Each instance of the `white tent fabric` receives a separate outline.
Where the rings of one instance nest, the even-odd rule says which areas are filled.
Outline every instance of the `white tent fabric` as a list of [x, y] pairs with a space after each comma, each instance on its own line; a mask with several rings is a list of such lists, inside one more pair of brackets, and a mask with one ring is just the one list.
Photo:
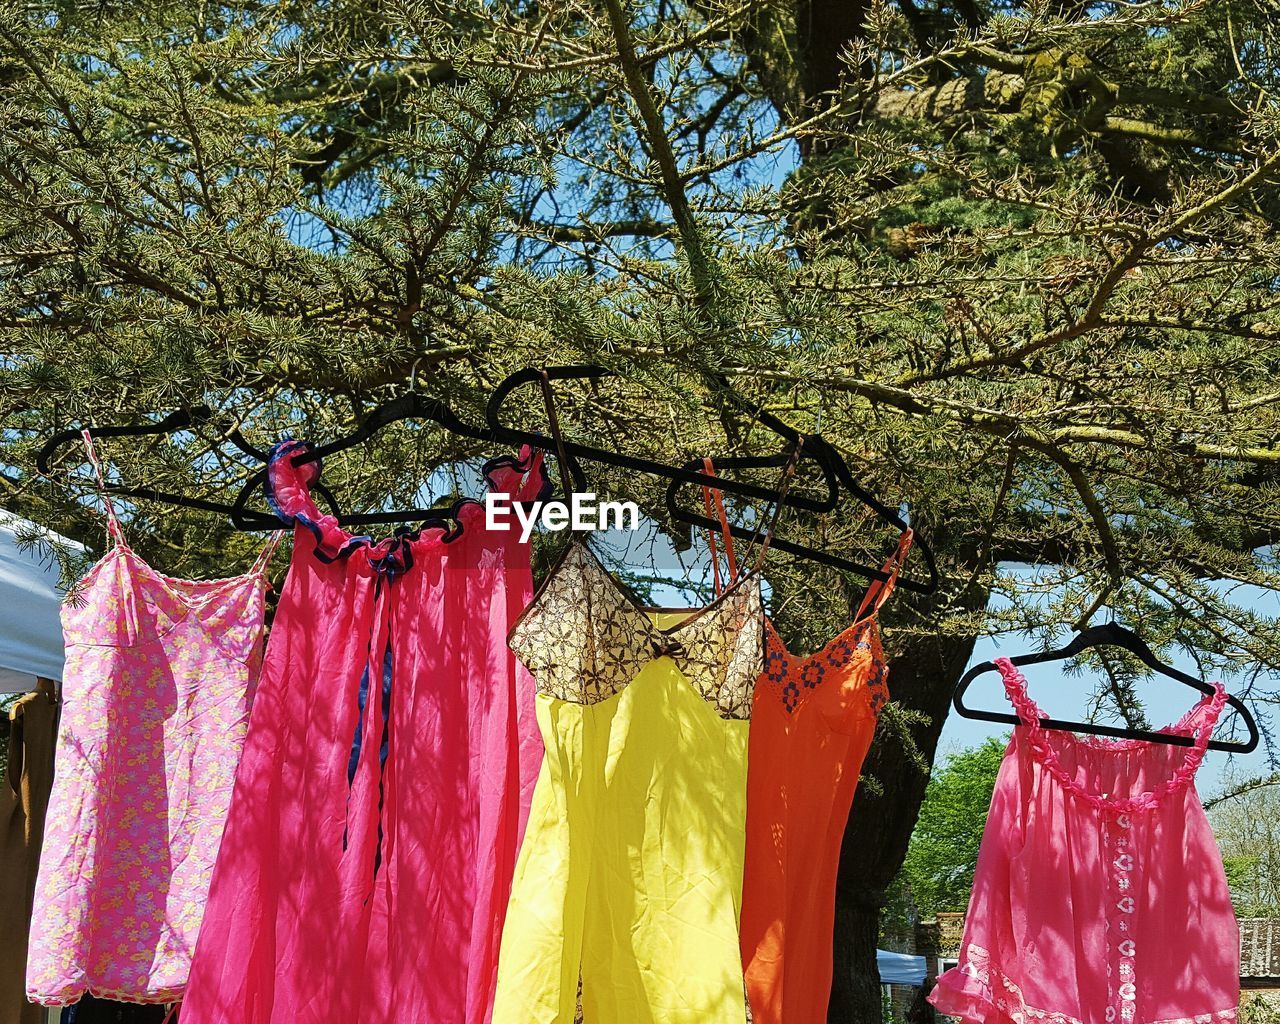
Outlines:
[[[49, 551], [40, 545], [20, 547], [16, 538], [40, 527], [0, 509], [0, 692], [25, 690], [31, 688], [33, 675], [60, 681], [63, 670], [63, 641], [59, 611], [63, 593], [57, 586], [59, 575], [56, 563]], [[50, 541], [83, 550], [80, 545], [47, 531], [41, 530]]]
[[877, 950], [877, 964], [881, 983], [886, 985], [891, 984], [911, 986], [923, 986], [926, 975], [926, 962], [925, 957], [881, 950]]

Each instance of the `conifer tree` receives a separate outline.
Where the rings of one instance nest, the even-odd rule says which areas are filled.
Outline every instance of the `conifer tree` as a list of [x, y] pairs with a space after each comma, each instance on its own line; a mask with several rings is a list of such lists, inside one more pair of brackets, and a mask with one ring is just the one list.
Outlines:
[[[477, 420], [492, 385], [519, 366], [601, 362], [620, 372], [592, 388], [560, 389], [570, 434], [666, 460], [774, 450], [777, 441], [728, 407], [725, 387], [807, 431], [821, 429], [869, 488], [910, 512], [939, 555], [944, 587], [930, 599], [900, 594], [884, 614], [893, 693], [861, 787], [841, 868], [832, 1022], [878, 1020], [874, 949], [880, 905], [905, 853], [952, 688], [981, 633], [1029, 631], [1039, 640], [1108, 608], [1163, 649], [1190, 651], [1266, 709], [1280, 652], [1275, 625], [1251, 596], [1277, 584], [1280, 318], [1277, 8], [1272, 0], [701, 0], [439, 3], [434, 0], [21, 1], [0, 7], [0, 506], [98, 544], [100, 524], [81, 484], [35, 474], [33, 452], [54, 429], [205, 404], [263, 446], [289, 432], [324, 440], [349, 429], [377, 402], [415, 387]], [[324, 472], [348, 509], [411, 501], [435, 468], [478, 455], [475, 446], [425, 425], [404, 423]], [[106, 445], [113, 475], [165, 489], [228, 499], [253, 468], [207, 426], [169, 444]], [[141, 502], [128, 508], [133, 543], [171, 573], [223, 575], [258, 543], [211, 516]], [[864, 582], [779, 557], [770, 566], [778, 624], [795, 648], [812, 648], [847, 622]], [[897, 540], [851, 499], [827, 517], [784, 517], [789, 535], [878, 562]], [[666, 519], [658, 481], [601, 472], [597, 487]], [[1100, 704], [1137, 721], [1128, 665], [1108, 664]], [[516, 414], [542, 424], [537, 396], [522, 396]]]

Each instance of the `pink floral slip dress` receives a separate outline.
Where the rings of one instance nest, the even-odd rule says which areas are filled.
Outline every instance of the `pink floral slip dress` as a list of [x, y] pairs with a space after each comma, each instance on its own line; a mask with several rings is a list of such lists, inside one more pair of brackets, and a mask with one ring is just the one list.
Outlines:
[[1164, 731], [1196, 738], [1190, 747], [1131, 740], [1105, 741], [1042, 728], [1042, 713], [1027, 692], [1025, 679], [1006, 657], [995, 660], [1019, 719], [1000, 769], [981, 846], [958, 965], [941, 976], [929, 999], [939, 1011], [969, 1024], [1217, 1024], [1236, 1021], [1239, 998], [1239, 934], [1220, 854], [1193, 780], [1227, 696], [1220, 683], [1180, 721]]
[[[292, 463], [309, 445], [287, 440], [272, 450], [268, 486], [276, 512], [296, 526], [291, 564], [275, 615], [229, 818], [181, 1017], [183, 1024], [382, 1024], [401, 1020], [435, 1024], [484, 1024], [491, 1010], [501, 929], [542, 750], [535, 719], [533, 681], [506, 646], [507, 632], [532, 595], [530, 552], [517, 531], [487, 530], [484, 505], [464, 498], [451, 512], [460, 529], [428, 527], [377, 541], [351, 535], [316, 508], [309, 489], [320, 474], [319, 462]], [[526, 501], [546, 494], [540, 454], [486, 464], [489, 488]]]
[[261, 657], [267, 579], [264, 570], [280, 534], [272, 538], [248, 574], [222, 580], [184, 581], [159, 574], [128, 547], [104, 484], [102, 471], [87, 430], [83, 438], [101, 490], [112, 545], [62, 606], [66, 656], [54, 773], [33, 906], [26, 979], [29, 1000], [46, 1005], [70, 1005], [87, 993], [126, 1002], [169, 1003], [182, 998], [220, 841]]

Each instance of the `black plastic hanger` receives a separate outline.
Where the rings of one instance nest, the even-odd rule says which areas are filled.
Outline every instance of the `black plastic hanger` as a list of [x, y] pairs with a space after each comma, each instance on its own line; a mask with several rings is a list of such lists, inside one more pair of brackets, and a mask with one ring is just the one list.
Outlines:
[[[673, 497], [681, 482], [713, 487], [720, 490], [785, 506], [815, 512], [827, 512], [835, 508], [841, 484], [879, 516], [903, 532], [910, 527], [903, 517], [861, 486], [846, 463], [830, 443], [819, 434], [803, 434], [773, 414], [746, 401], [725, 380], [719, 380], [721, 396], [768, 429], [790, 443], [786, 450], [767, 456], [743, 456], [717, 461], [726, 468], [765, 468], [786, 466], [798, 444], [803, 458], [814, 461], [821, 473], [828, 493], [817, 499], [793, 491], [780, 495], [779, 490], [703, 473], [701, 459], [692, 459], [678, 468], [566, 441], [566, 450], [573, 456], [661, 476], [671, 480], [666, 496], [666, 506], [675, 519], [704, 528], [719, 529], [719, 524], [702, 515], [682, 510]], [[541, 435], [512, 430], [501, 424], [501, 405], [515, 388], [540, 381], [545, 371], [548, 379], [597, 379], [612, 375], [615, 371], [594, 364], [540, 369], [529, 368], [512, 374], [496, 388], [486, 408], [486, 420], [491, 430], [510, 443], [528, 443], [550, 450], [553, 446]], [[887, 581], [889, 577], [877, 567], [869, 567], [818, 549], [774, 536], [772, 547], [809, 560], [850, 571], [872, 580]], [[927, 566], [928, 580], [899, 579], [898, 585], [917, 593], [932, 594], [940, 587], [935, 558], [929, 546], [917, 536], [916, 543]], [[759, 542], [762, 533], [731, 525], [734, 536]]]
[[[1020, 655], [1009, 659], [1014, 666], [1021, 666], [1068, 660], [1088, 649], [1101, 646], [1119, 647], [1130, 652], [1155, 673], [1171, 678], [1207, 694], [1215, 693], [1212, 685], [1160, 661], [1142, 639], [1128, 627], [1113, 622], [1083, 629], [1066, 647], [1048, 652]], [[1041, 724], [1044, 728], [1181, 746], [1192, 746], [1195, 740], [1189, 736], [1093, 723], [1074, 722], [1042, 717]], [[999, 669], [989, 661], [973, 666], [960, 681], [953, 697], [953, 704], [958, 714], [968, 719], [1018, 725], [1020, 721], [1014, 713], [975, 710], [966, 706], [963, 699], [970, 685], [978, 676]], [[1260, 737], [1257, 724], [1251, 712], [1237, 697], [1228, 695], [1227, 702], [1241, 717], [1250, 733], [1247, 742], [1210, 740], [1209, 749], [1238, 753], [1249, 753], [1257, 748]]]
[[[550, 379], [595, 379], [613, 374], [607, 368], [589, 365], [520, 370], [500, 382], [486, 408], [487, 426], [480, 427], [464, 422], [441, 400], [413, 392], [377, 406], [351, 434], [292, 458], [297, 465], [358, 445], [389, 424], [405, 418], [428, 419], [461, 436], [492, 443], [524, 445], [550, 452], [556, 448], [552, 439], [544, 434], [503, 427], [499, 416], [503, 400], [517, 387], [540, 380], [545, 372]], [[816, 460], [828, 493], [817, 497], [793, 493], [782, 495], [775, 489], [738, 481], [722, 480], [683, 468], [570, 442], [567, 446], [572, 456], [695, 484], [717, 485], [727, 493], [769, 502], [780, 499], [786, 506], [821, 512], [833, 509], [838, 497], [836, 474], [826, 461]], [[227, 513], [236, 527], [246, 531], [278, 528], [277, 518], [247, 508], [254, 491], [266, 481], [266, 465], [250, 476], [231, 505], [141, 487], [109, 486], [112, 492], [197, 509]], [[168, 433], [213, 420], [208, 409], [176, 412], [155, 423], [138, 426], [93, 428], [94, 437], [127, 436]], [[436, 519], [447, 514], [436, 508], [342, 515], [331, 493], [319, 484], [315, 489], [327, 499], [343, 526]], [[763, 425], [790, 440], [800, 437], [794, 430], [762, 410], [752, 414]], [[44, 447], [39, 460], [44, 469], [56, 448], [78, 437], [78, 431], [68, 430], [58, 434]], [[237, 430], [229, 429], [224, 436], [246, 453], [266, 464], [267, 455], [247, 443]], [[743, 410], [751, 411], [749, 405], [726, 386], [725, 394]], [[585, 491], [587, 483], [580, 470], [574, 472], [574, 484]]]
[[[811, 454], [861, 501], [873, 509], [880, 518], [904, 532], [910, 528], [905, 519], [859, 485], [845, 461], [828, 441], [816, 434], [800, 435], [805, 453]], [[771, 544], [774, 549], [795, 554], [806, 559], [856, 574], [870, 580], [888, 582], [890, 577], [878, 567], [867, 566], [835, 554], [775, 536]], [[928, 575], [923, 581], [898, 576], [896, 586], [921, 594], [934, 594], [940, 586], [934, 555], [928, 545], [917, 533], [912, 546], [924, 559]], [[704, 514], [681, 507], [675, 497], [680, 481], [673, 481], [666, 491], [666, 507], [674, 519], [703, 529], [720, 530], [722, 525]], [[762, 468], [786, 464], [787, 454], [770, 457], [730, 457], [713, 460], [716, 470]], [[730, 523], [729, 530], [733, 536], [753, 541], [759, 541], [760, 532]], [[702, 465], [702, 460], [691, 460], [686, 466]], [[725, 491], [723, 481], [711, 485]]]
[[[498, 385], [486, 406], [486, 426], [476, 426], [461, 419], [445, 402], [433, 397], [414, 393], [396, 398], [374, 408], [351, 434], [293, 457], [294, 465], [302, 465], [363, 443], [387, 425], [406, 418], [433, 420], [453, 434], [506, 447], [524, 445], [554, 454], [556, 447], [553, 438], [546, 434], [503, 427], [499, 415], [502, 403], [517, 387], [542, 380], [543, 369], [527, 368], [512, 373]], [[607, 450], [571, 443], [565, 445], [570, 455], [669, 478], [682, 478], [694, 483], [714, 482], [714, 478], [649, 460], [640, 459]], [[342, 526], [411, 521], [438, 522], [449, 513], [436, 507], [339, 516]], [[248, 503], [256, 489], [266, 481], [266, 467], [251, 475], [236, 498], [232, 510], [232, 521], [243, 529], [252, 529]], [[595, 379], [613, 374], [607, 368], [587, 365], [549, 368], [545, 371], [549, 379]], [[838, 490], [833, 473], [823, 470], [828, 495], [816, 498], [787, 498], [787, 503], [820, 511], [834, 506]], [[769, 501], [777, 498], [777, 492], [769, 488], [733, 482], [723, 488], [728, 492]], [[586, 491], [587, 479], [574, 459], [569, 467], [576, 490]]]
[[[90, 426], [86, 428], [68, 428], [53, 435], [36, 456], [37, 469], [45, 476], [52, 476], [54, 459], [63, 445], [82, 442], [81, 429], [88, 429], [93, 438], [132, 437], [171, 434], [217, 423], [217, 415], [204, 406], [175, 411], [154, 422], [132, 425]], [[235, 506], [192, 496], [171, 493], [144, 486], [106, 484], [106, 490], [113, 494], [159, 502], [175, 506], [230, 515], [234, 519]], [[223, 432], [223, 437], [246, 454], [260, 461], [266, 461], [267, 455], [248, 442], [236, 427], [232, 426]], [[278, 529], [280, 523], [273, 517], [258, 513], [248, 513], [235, 525], [244, 530]], [[337, 507], [332, 495], [323, 488], [318, 488], [332, 507]]]
[[[374, 408], [351, 434], [292, 457], [294, 465], [303, 465], [366, 442], [386, 426], [403, 419], [418, 419], [436, 422], [452, 433], [472, 439], [493, 442], [497, 440], [490, 430], [465, 423], [443, 400], [414, 392], [388, 401]], [[414, 521], [427, 525], [447, 525], [446, 520], [453, 518], [451, 509], [427, 508], [342, 515], [338, 516], [339, 524], [346, 526]], [[247, 523], [260, 514], [247, 511], [248, 502], [256, 489], [265, 483], [268, 469], [264, 466], [248, 479], [237, 496], [231, 510], [232, 521], [241, 529], [252, 529]], [[271, 519], [277, 528], [278, 520]]]
[[[542, 382], [544, 372], [548, 381], [574, 379], [594, 380], [616, 375], [613, 370], [597, 365], [584, 364], [567, 366], [523, 369], [510, 375], [496, 387], [486, 406], [486, 422], [493, 437], [508, 445], [528, 445], [550, 452], [555, 452], [555, 442], [549, 435], [503, 426], [501, 412], [503, 403], [518, 387]], [[724, 480], [690, 468], [691, 463], [675, 466], [592, 446], [566, 441], [565, 448], [574, 461], [582, 460], [624, 468], [680, 482], [719, 487], [722, 491], [767, 502], [777, 502], [780, 496], [778, 489], [740, 481]], [[819, 497], [796, 493], [792, 490], [782, 496], [783, 505], [823, 513], [835, 507], [839, 489], [835, 474], [825, 462], [816, 459], [827, 493]], [[767, 413], [757, 417], [762, 424], [791, 443], [787, 450], [768, 457], [767, 465], [785, 465], [800, 434]], [[575, 487], [586, 489], [580, 471], [574, 474]], [[733, 395], [738, 408], [749, 410], [749, 406], [739, 396]], [[813, 456], [807, 449], [802, 452], [806, 459]]]

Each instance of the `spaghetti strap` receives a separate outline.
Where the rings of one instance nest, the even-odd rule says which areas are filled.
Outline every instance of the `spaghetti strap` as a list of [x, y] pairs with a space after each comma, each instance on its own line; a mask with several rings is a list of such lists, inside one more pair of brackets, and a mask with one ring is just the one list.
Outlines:
[[[714, 514], [720, 523], [722, 540], [727, 560], [727, 565], [730, 579], [736, 579], [738, 574], [736, 555], [721, 490], [703, 484], [704, 508], [709, 519]], [[720, 570], [720, 561], [715, 532], [708, 530], [708, 542], [712, 560], [716, 596], [719, 597], [723, 592]], [[709, 476], [717, 475], [712, 459], [704, 457], [703, 462], [704, 473]]]
[[[803, 448], [803, 438], [800, 438], [784, 468], [773, 513], [752, 567], [745, 575], [753, 575], [761, 570], [781, 516], [787, 494], [795, 474]], [[729, 586], [736, 584], [740, 577], [739, 568], [723, 501], [722, 492], [718, 489], [703, 485], [704, 503], [708, 516], [712, 514], [713, 507], [721, 526], [730, 575]], [[723, 592], [720, 576], [718, 554], [714, 534], [709, 531], [709, 546], [711, 550], [717, 597]], [[712, 476], [716, 475], [712, 461], [704, 456], [703, 463], [705, 474]]]
[[99, 495], [102, 501], [107, 519], [109, 534], [115, 547], [128, 549], [113, 503], [110, 498], [101, 464], [96, 451], [89, 428], [83, 429], [81, 433], [85, 446], [87, 455], [96, 477], [99, 487]]
[[[570, 470], [571, 466], [577, 467], [577, 463], [571, 459], [564, 441], [554, 400], [549, 375], [545, 369], [541, 373], [539, 380], [550, 427], [556, 447], [556, 460], [565, 504], [571, 503], [575, 492], [573, 480]], [[571, 537], [576, 535], [570, 526]]]
[[284, 530], [276, 530], [270, 538], [255, 560], [250, 571], [250, 575], [264, 574], [284, 534]]
[[784, 468], [778, 492], [778, 497], [760, 548], [752, 567], [746, 575], [754, 575], [762, 570], [767, 553], [775, 534], [785, 504], [785, 500], [793, 481], [804, 446], [804, 438], [800, 436]]
[[913, 529], [907, 528], [901, 535], [895, 551], [883, 565], [880, 571], [887, 579], [877, 579], [868, 587], [855, 618], [855, 622], [877, 613], [892, 594], [903, 565], [911, 547], [914, 537]]

